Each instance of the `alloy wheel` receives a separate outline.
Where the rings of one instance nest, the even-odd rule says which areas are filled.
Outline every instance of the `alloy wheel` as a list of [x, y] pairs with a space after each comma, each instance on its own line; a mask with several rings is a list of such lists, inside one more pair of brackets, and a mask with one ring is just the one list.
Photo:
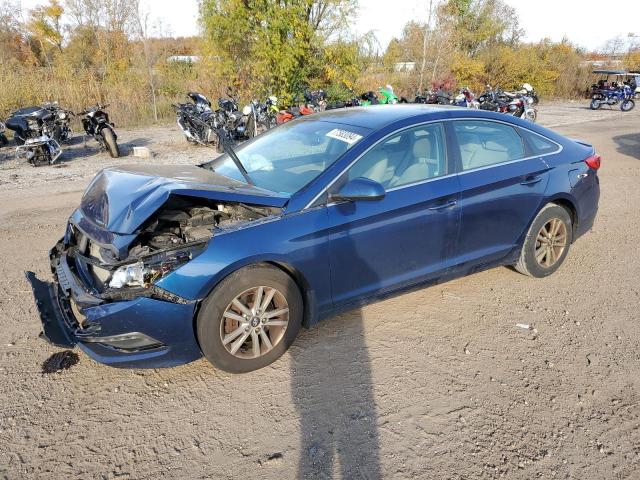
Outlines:
[[535, 249], [535, 258], [538, 264], [544, 268], [551, 268], [561, 258], [563, 253], [567, 246], [567, 226], [563, 221], [557, 218], [552, 218], [542, 226], [536, 238]]
[[258, 286], [246, 290], [235, 297], [225, 309], [220, 326], [220, 338], [227, 351], [238, 358], [247, 359], [257, 358], [264, 355], [273, 349], [283, 338], [289, 322], [289, 307], [286, 299], [282, 293], [275, 288], [264, 286]]

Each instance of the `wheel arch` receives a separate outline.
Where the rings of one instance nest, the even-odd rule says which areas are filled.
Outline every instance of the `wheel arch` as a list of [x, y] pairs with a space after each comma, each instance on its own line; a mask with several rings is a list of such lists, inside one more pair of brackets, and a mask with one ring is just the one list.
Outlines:
[[578, 211], [576, 206], [576, 202], [568, 196], [562, 195], [556, 195], [556, 196], [549, 198], [546, 203], [542, 204], [538, 212], [548, 204], [553, 203], [564, 208], [569, 214], [571, 218], [572, 222], [572, 231], [574, 239], [576, 234], [579, 220]]
[[574, 240], [577, 229], [578, 221], [578, 213], [575, 200], [567, 195], [559, 194], [546, 198], [542, 201], [526, 226], [519, 239], [518, 240], [517, 246], [513, 251], [514, 254], [522, 248], [523, 243], [532, 224], [543, 208], [550, 204], [555, 204], [564, 208], [570, 215], [572, 222], [572, 230]]
[[234, 273], [245, 268], [262, 265], [273, 267], [282, 271], [292, 278], [299, 290], [303, 301], [303, 314], [302, 325], [307, 328], [317, 322], [316, 306], [317, 302], [316, 298], [310, 285], [304, 274], [298, 269], [289, 263], [281, 259], [269, 258], [261, 258], [235, 264], [226, 269], [223, 275], [218, 278], [216, 282], [212, 284], [205, 295], [197, 301], [197, 305], [194, 311], [192, 325], [194, 334], [197, 338], [197, 319], [203, 302], [225, 278]]

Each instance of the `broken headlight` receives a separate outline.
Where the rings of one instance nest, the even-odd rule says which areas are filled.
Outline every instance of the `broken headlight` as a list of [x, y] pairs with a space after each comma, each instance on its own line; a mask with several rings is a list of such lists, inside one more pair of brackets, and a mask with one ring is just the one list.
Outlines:
[[153, 283], [180, 266], [186, 263], [203, 250], [203, 245], [199, 247], [177, 251], [170, 251], [157, 255], [152, 256], [147, 259], [120, 266], [114, 271], [108, 283], [109, 288], [138, 287], [148, 287]]

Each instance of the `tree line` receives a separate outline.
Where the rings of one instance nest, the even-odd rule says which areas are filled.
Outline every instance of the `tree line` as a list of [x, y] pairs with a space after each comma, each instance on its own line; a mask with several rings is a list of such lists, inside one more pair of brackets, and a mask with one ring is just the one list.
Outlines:
[[[586, 53], [566, 40], [557, 43], [546, 39], [536, 43], [524, 43], [517, 12], [499, 0], [429, 0], [421, 20], [412, 21], [382, 50], [373, 33], [356, 34], [352, 26], [357, 20], [358, 3], [354, 0], [200, 0], [200, 35], [188, 38], [176, 38], [141, 6], [140, 0], [50, 0], [45, 5], [23, 12], [17, 0], [0, 0], [0, 119], [19, 106], [53, 100], [78, 110], [96, 102], [110, 103], [114, 120], [130, 125], [164, 121], [173, 116], [171, 105], [190, 90], [200, 91], [215, 99], [231, 84], [246, 99], [273, 94], [290, 103], [306, 89], [323, 88], [336, 101], [390, 83], [400, 93], [411, 98], [417, 91], [444, 85], [448, 88], [468, 86], [479, 92], [487, 84], [509, 89], [528, 81], [545, 97], [573, 97], [582, 93], [590, 81]], [[167, 62], [171, 55], [197, 55], [197, 62]], [[630, 49], [624, 60], [632, 67], [640, 56], [637, 49]]]

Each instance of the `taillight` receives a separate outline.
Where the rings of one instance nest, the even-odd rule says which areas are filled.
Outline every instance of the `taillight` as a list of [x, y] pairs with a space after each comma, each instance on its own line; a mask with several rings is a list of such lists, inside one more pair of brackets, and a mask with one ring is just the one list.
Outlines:
[[601, 165], [601, 156], [597, 154], [595, 154], [585, 159], [585, 163], [591, 168], [595, 170], [599, 169]]

